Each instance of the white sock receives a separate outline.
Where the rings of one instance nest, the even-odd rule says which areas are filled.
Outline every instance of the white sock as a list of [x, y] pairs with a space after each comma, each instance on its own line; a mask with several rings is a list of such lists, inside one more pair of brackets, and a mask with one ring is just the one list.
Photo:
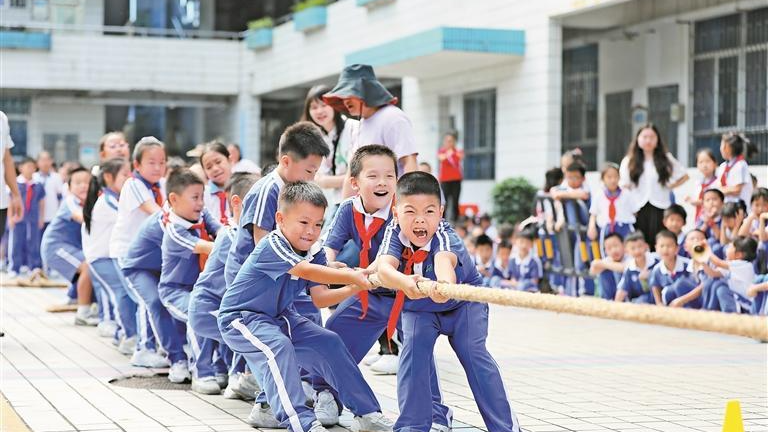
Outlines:
[[87, 316], [90, 312], [90, 305], [78, 305], [77, 310], [77, 315], [82, 316]]

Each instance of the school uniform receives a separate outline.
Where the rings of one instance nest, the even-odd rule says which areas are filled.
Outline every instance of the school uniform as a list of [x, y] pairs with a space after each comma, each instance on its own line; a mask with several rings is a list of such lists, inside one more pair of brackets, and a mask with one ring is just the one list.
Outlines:
[[[402, 314], [403, 342], [398, 377], [398, 400], [400, 415], [394, 427], [394, 431], [429, 431], [432, 423], [430, 391], [432, 377], [424, 372], [430, 366], [437, 337], [442, 334], [447, 336], [460, 361], [465, 367], [470, 387], [487, 428], [493, 431], [520, 431], [520, 426], [510, 406], [498, 366], [485, 347], [488, 325], [488, 304], [450, 300], [441, 304], [426, 298], [405, 301]], [[455, 270], [456, 282], [479, 285], [482, 281], [473, 260], [456, 234], [442, 223], [432, 238], [423, 248], [415, 249], [401, 232], [397, 223], [393, 222], [388, 227], [379, 254], [393, 256], [400, 260], [399, 270], [406, 274], [418, 274], [435, 281], [434, 256], [439, 252], [450, 252], [456, 254], [457, 262]]]
[[[714, 175], [710, 177], [704, 178], [703, 177], [700, 183], [700, 188], [697, 199], [699, 202], [703, 201], [704, 195], [707, 190], [713, 189], [717, 189], [718, 185], [716, 181], [717, 181], [717, 176]], [[700, 204], [695, 207], [695, 224], [699, 224], [701, 221], [701, 212], [704, 205]]]
[[[395, 308], [396, 291], [380, 287], [370, 291], [363, 291], [341, 302], [326, 323], [325, 327], [339, 335], [355, 362], [359, 363], [387, 328], [400, 330], [400, 313]], [[387, 227], [392, 219], [391, 205], [370, 214], [365, 211], [361, 198], [357, 196], [343, 201], [330, 225], [323, 243], [325, 247], [339, 251], [351, 240], [359, 251], [360, 267], [364, 268], [375, 261]], [[442, 404], [434, 361], [428, 370], [434, 381], [432, 396], [433, 400], [433, 422], [447, 427], [450, 423], [450, 409]]]
[[657, 255], [650, 252], [646, 252], [645, 257], [645, 268], [641, 269], [634, 258], [630, 260], [619, 281], [616, 288], [617, 292], [622, 291], [626, 293], [626, 300], [635, 303], [656, 304], [650, 288], [650, 278], [644, 282], [640, 277], [640, 273], [644, 270], [650, 270], [660, 261]]
[[70, 297], [76, 298], [76, 289], [73, 296], [71, 292], [75, 286], [77, 271], [85, 258], [82, 250], [81, 223], [73, 220], [73, 214], [82, 214], [82, 206], [77, 197], [70, 194], [64, 200], [56, 216], [43, 235], [41, 246], [42, 258], [45, 268], [57, 271], [64, 279], [74, 282], [70, 288]]
[[597, 193], [591, 196], [591, 200], [589, 214], [596, 216], [596, 222], [599, 233], [599, 241], [600, 249], [604, 254], [604, 239], [608, 234], [617, 233], [624, 239], [629, 234], [634, 231], [634, 224], [636, 220], [634, 213], [638, 210], [634, 201], [631, 191], [618, 188], [615, 192], [611, 192], [606, 189], [602, 189], [601, 193]]
[[151, 216], [139, 207], [147, 201], [153, 201], [161, 208], [165, 200], [162, 182], [150, 183], [135, 170], [131, 177], [126, 180], [121, 190], [118, 207], [117, 219], [110, 240], [110, 257], [120, 259], [126, 254], [131, 243], [134, 239], [135, 229]]
[[214, 220], [219, 221], [221, 225], [228, 225], [231, 217], [231, 212], [225, 190], [209, 180], [205, 187], [204, 196], [204, 205]]
[[171, 364], [188, 359], [183, 349], [186, 331], [184, 323], [173, 318], [160, 300], [158, 290], [162, 259], [161, 246], [167, 220], [166, 213], [161, 210], [152, 215], [141, 224], [125, 255], [118, 261], [127, 283], [128, 293], [146, 314], [146, 320], [139, 320], [141, 333], [141, 322], [148, 322], [151, 332], [147, 331], [148, 340], [154, 336], [166, 353]]
[[19, 273], [25, 267], [30, 270], [42, 267], [41, 250], [40, 252], [42, 230], [40, 226], [41, 215], [40, 210], [40, 202], [45, 200], [45, 190], [43, 185], [33, 179], [27, 180], [20, 174], [17, 178], [17, 183], [24, 209], [22, 220], [9, 229], [8, 252], [9, 266], [12, 271]]
[[753, 264], [750, 262], [742, 260], [728, 260], [729, 269], [718, 269], [723, 275], [722, 277], [713, 279], [712, 283], [705, 287], [704, 292], [704, 299], [707, 310], [719, 310], [723, 312], [732, 313], [751, 312], [755, 299], [749, 298], [746, 294], [747, 289], [755, 282], [755, 274]]
[[[759, 315], [763, 316], [768, 315], [768, 291], [761, 291], [757, 293], [755, 298], [751, 300], [752, 302], [752, 307], [750, 311], [751, 315]], [[768, 282], [768, 274], [760, 274], [755, 278], [754, 283], [756, 284]]]
[[618, 287], [620, 281], [622, 277], [623, 273], [609, 270], [604, 270], [598, 275], [600, 287], [600, 297], [606, 300], [614, 300]]
[[316, 418], [313, 411], [305, 405], [306, 396], [303, 391], [298, 371], [300, 366], [314, 375], [323, 377], [337, 390], [344, 405], [357, 416], [382, 411], [372, 391], [365, 381], [354, 360], [337, 334], [320, 326], [299, 314], [295, 307], [297, 297], [306, 295], [313, 282], [292, 276], [288, 272], [302, 261], [323, 266], [327, 264], [325, 255], [319, 242], [305, 254], [296, 253], [278, 228], [262, 238], [248, 257], [222, 299], [218, 321], [223, 338], [232, 350], [243, 355], [261, 385], [278, 422], [296, 432], [309, 430]]
[[197, 336], [188, 324], [188, 312], [191, 292], [203, 266], [205, 258], [193, 251], [199, 241], [208, 239], [221, 228], [220, 224], [209, 217], [201, 217], [200, 222], [194, 223], [182, 218], [170, 210], [161, 246], [162, 254], [162, 267], [158, 287], [158, 294], [162, 303], [174, 318], [187, 324], [186, 337], [190, 344], [194, 355], [194, 363], [193, 370], [196, 378], [212, 376], [217, 372], [226, 372], [226, 365], [223, 370], [215, 371], [213, 363], [213, 354], [218, 348], [213, 340]]
[[492, 256], [488, 261], [484, 262], [481, 260], [483, 259], [476, 255], [473, 258], [476, 267], [482, 278], [481, 285], [490, 287], [492, 283], [496, 281], [493, 279], [494, 271], [494, 257]]
[[[655, 265], [650, 274], [648, 284], [651, 288], [656, 287], [661, 290], [661, 297], [663, 305], [668, 305], [671, 301], [688, 293], [696, 287], [697, 285], [689, 270], [690, 259], [685, 258], [680, 256], [676, 256], [674, 269], [669, 270], [662, 260]], [[685, 306], [689, 307], [693, 307], [697, 304], [693, 302]]]
[[[578, 188], [573, 188], [569, 186], [564, 182], [557, 189], [568, 192], [581, 191], [587, 192], [589, 195], [586, 200], [567, 200], [563, 202], [566, 219], [567, 224], [571, 230], [576, 230], [581, 226], [587, 226], [589, 218], [589, 209], [591, 206], [591, 199], [592, 195], [589, 189], [585, 184]], [[580, 238], [574, 231], [570, 233], [573, 246], [573, 267], [576, 272], [585, 272], [588, 268], [588, 262], [598, 257], [592, 256], [591, 242], [584, 234]], [[590, 296], [594, 295], [594, 280], [590, 278], [583, 278], [575, 276], [568, 276], [565, 281], [565, 290], [568, 295], [575, 296]], [[586, 257], [582, 253], [582, 241], [585, 245], [586, 251]]]
[[543, 268], [540, 259], [531, 250], [526, 257], [521, 258], [516, 254], [510, 259], [509, 268], [510, 277], [517, 281], [515, 289], [520, 291], [539, 292], [538, 281], [543, 277]]
[[[121, 270], [117, 264], [117, 260], [109, 257], [109, 239], [116, 220], [119, 196], [109, 188], [103, 188], [101, 194], [96, 201], [91, 212], [90, 232], [83, 223], [81, 230], [83, 252], [91, 275], [94, 292], [101, 293], [100, 297], [103, 314], [116, 322], [119, 328], [119, 336], [129, 338], [137, 335], [137, 320], [145, 316], [138, 314], [136, 302], [129, 296], [126, 282]], [[147, 341], [143, 340], [141, 346], [147, 346]]]
[[717, 182], [720, 187], [731, 187], [741, 184], [742, 188], [738, 196], [728, 195], [725, 196], [725, 202], [736, 202], [741, 199], [746, 205], [748, 214], [750, 211], [751, 198], [753, 191], [753, 185], [748, 165], [743, 155], [721, 163], [716, 172]]
[[64, 183], [60, 175], [56, 171], [52, 170], [48, 173], [45, 173], [38, 171], [34, 173], [33, 178], [36, 181], [44, 185], [45, 193], [45, 203], [44, 220], [45, 224], [43, 230], [48, 226], [55, 216], [58, 210], [58, 208], [63, 197]]
[[507, 286], [503, 286], [503, 281], [507, 281], [511, 278], [510, 269], [510, 264], [511, 258], [507, 262], [503, 262], [500, 258], [497, 257], [493, 259], [492, 271], [489, 286], [492, 287], [498, 287], [507, 288]]

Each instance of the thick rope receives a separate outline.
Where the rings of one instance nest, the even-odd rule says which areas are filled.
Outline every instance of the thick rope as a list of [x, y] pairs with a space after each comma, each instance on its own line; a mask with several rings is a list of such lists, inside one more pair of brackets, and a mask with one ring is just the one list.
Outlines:
[[[446, 297], [453, 299], [542, 310], [601, 318], [627, 321], [728, 334], [748, 337], [768, 342], [768, 319], [763, 317], [708, 311], [614, 302], [593, 298], [559, 296], [483, 287], [461, 284], [453, 284], [424, 280], [417, 284], [418, 289], [425, 295], [430, 293], [432, 289]], [[368, 276], [374, 286], [381, 286], [376, 274]]]

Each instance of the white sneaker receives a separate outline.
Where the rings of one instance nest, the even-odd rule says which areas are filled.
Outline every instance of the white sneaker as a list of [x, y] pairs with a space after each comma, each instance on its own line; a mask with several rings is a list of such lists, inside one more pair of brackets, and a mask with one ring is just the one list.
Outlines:
[[226, 373], [216, 373], [215, 375], [215, 379], [220, 388], [221, 389], [227, 388], [229, 377]]
[[224, 392], [224, 397], [228, 399], [254, 400], [261, 391], [252, 374], [236, 373], [229, 377], [228, 385]]
[[279, 423], [275, 417], [271, 408], [267, 403], [256, 403], [253, 407], [246, 421], [250, 425], [253, 427], [264, 428], [279, 428]]
[[364, 357], [361, 362], [366, 366], [370, 366], [376, 362], [381, 358], [381, 354], [375, 353], [374, 354], [370, 354]]
[[452, 428], [436, 423], [432, 423], [430, 430], [430, 432], [452, 432]]
[[188, 362], [185, 360], [181, 360], [171, 365], [169, 370], [168, 377], [169, 381], [176, 383], [182, 383], [190, 379], [190, 374], [188, 366]]
[[132, 355], [136, 350], [137, 340], [137, 336], [133, 336], [129, 338], [122, 337], [119, 344], [117, 348], [120, 353], [126, 355]]
[[131, 364], [138, 367], [157, 368], [166, 368], [170, 366], [169, 361], [163, 356], [152, 350], [146, 349], [142, 350], [136, 350], [133, 354], [131, 360]]
[[305, 402], [307, 406], [312, 407], [313, 407], [316, 392], [315, 391], [309, 383], [305, 381], [302, 381], [302, 388], [304, 392], [306, 400]]
[[106, 338], [110, 338], [114, 337], [117, 331], [118, 327], [116, 322], [111, 320], [105, 320], [100, 322], [97, 326], [98, 336]]
[[317, 393], [314, 399], [314, 412], [317, 420], [324, 426], [333, 426], [339, 423], [339, 411], [338, 406], [331, 392], [327, 390], [323, 390], [322, 392]]
[[328, 432], [328, 431], [320, 422], [316, 420], [316, 421], [312, 423], [310, 428], [307, 432]]
[[370, 370], [375, 373], [379, 374], [388, 375], [393, 375], [397, 374], [399, 367], [399, 356], [390, 354], [386, 354], [381, 356], [381, 358], [370, 366]]
[[374, 412], [359, 417], [355, 416], [350, 427], [353, 432], [390, 432], [393, 430], [394, 422], [386, 417], [381, 412]]
[[83, 314], [76, 312], [74, 324], [78, 326], [96, 326], [99, 324], [100, 320], [98, 316], [94, 316], [89, 313], [91, 312], [87, 312]]
[[210, 395], [217, 395], [221, 393], [221, 389], [218, 384], [214, 376], [208, 376], [210, 377], [193, 378], [191, 387], [192, 391], [203, 394]]

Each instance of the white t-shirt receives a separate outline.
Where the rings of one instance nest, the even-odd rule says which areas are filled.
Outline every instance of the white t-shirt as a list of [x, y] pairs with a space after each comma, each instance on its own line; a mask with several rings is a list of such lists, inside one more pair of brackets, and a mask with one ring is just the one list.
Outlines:
[[44, 185], [46, 195], [44, 199], [45, 203], [45, 210], [44, 221], [47, 223], [51, 222], [55, 216], [58, 210], [64, 190], [64, 184], [60, 175], [56, 171], [51, 171], [47, 176], [38, 171], [34, 175], [35, 180]]
[[[620, 184], [623, 189], [632, 189], [634, 194], [638, 210], [648, 203], [660, 209], [667, 209], [672, 203], [670, 197], [672, 190], [665, 185], [660, 185], [659, 180], [658, 173], [652, 159], [643, 161], [643, 171], [636, 185], [631, 181], [629, 173], [629, 157], [624, 157], [621, 162], [620, 169]], [[685, 168], [677, 161], [671, 153], [667, 153], [667, 157], [672, 166], [672, 172], [668, 183], [673, 184], [686, 174]]]
[[755, 275], [753, 264], [744, 260], [734, 260], [728, 262], [730, 268], [727, 270], [722, 272], [725, 278], [727, 279], [730, 290], [744, 297], [747, 297], [746, 292], [749, 287], [754, 283]]
[[260, 174], [261, 170], [259, 166], [254, 163], [253, 161], [243, 158], [236, 163], [232, 168], [232, 173], [241, 172]]
[[6, 209], [9, 204], [9, 191], [5, 181], [4, 160], [5, 154], [5, 150], [13, 148], [14, 144], [10, 135], [10, 130], [7, 116], [4, 112], [0, 111], [0, 209]]
[[[91, 229], [89, 233], [86, 228], [84, 223], [81, 229], [83, 251], [86, 261], [90, 263], [100, 258], [106, 258], [110, 256], [110, 241], [112, 232], [116, 222], [117, 216], [118, 200], [107, 192], [98, 197], [91, 214]], [[136, 233], [137, 228], [131, 231]]]
[[[632, 191], [628, 189], [622, 189], [620, 194], [615, 201], [616, 214], [615, 219], [615, 223], [632, 224], [636, 222], [635, 214], [638, 210]], [[591, 195], [591, 200], [589, 213], [596, 216], [596, 222], [599, 227], [604, 227], [610, 224], [609, 214], [610, 202], [606, 195], [606, 191], [603, 189]]]
[[[740, 199], [744, 201], [747, 207], [747, 212], [750, 212], [750, 203], [753, 190], [753, 185], [747, 162], [744, 160], [737, 160], [732, 166], [728, 173], [726, 180], [726, 186], [729, 187], [743, 184], [741, 191], [739, 196], [726, 195], [725, 202], [736, 202]], [[728, 161], [724, 161], [718, 168], [716, 172], [716, 179], [714, 183], [715, 187], [721, 187], [721, 177], [725, 170]]]
[[[221, 202], [219, 197], [216, 193], [223, 190], [209, 180], [204, 189], [204, 206], [215, 220], [223, 224], [221, 210]], [[224, 207], [224, 212], [228, 221], [232, 216], [228, 201], [225, 196]]]
[[[155, 200], [153, 193], [141, 180], [131, 177], [125, 182], [121, 191], [119, 202], [116, 222], [111, 236], [109, 256], [113, 258], [120, 258], [126, 254], [130, 245], [140, 226], [144, 220], [151, 215], [140, 208], [143, 203]], [[165, 183], [161, 182], [161, 189]], [[162, 193], [165, 196], [164, 190]]]
[[[343, 130], [338, 138], [337, 145], [337, 149], [335, 153], [335, 174], [333, 171], [333, 165], [332, 161], [334, 153], [333, 148], [333, 142], [337, 137], [338, 133], [336, 127], [329, 133], [324, 135], [324, 139], [330, 151], [329, 157], [324, 158], [320, 167], [319, 166], [318, 174], [329, 176], [338, 175], [342, 175], [347, 172], [349, 162], [353, 154], [350, 150], [352, 146], [353, 136], [353, 131], [356, 131], [359, 124], [356, 120], [351, 119], [347, 119]], [[341, 187], [337, 188], [324, 188], [323, 191], [329, 203], [330, 208], [341, 202]]]
[[[402, 110], [393, 105], [387, 105], [378, 109], [371, 117], [361, 120], [357, 129], [353, 134], [353, 143], [351, 147], [349, 156], [350, 160], [356, 150], [363, 146], [374, 144], [381, 144], [391, 149], [399, 160], [407, 156], [418, 154], [414, 132], [411, 122]], [[399, 174], [403, 175], [403, 163], [398, 163]]]

